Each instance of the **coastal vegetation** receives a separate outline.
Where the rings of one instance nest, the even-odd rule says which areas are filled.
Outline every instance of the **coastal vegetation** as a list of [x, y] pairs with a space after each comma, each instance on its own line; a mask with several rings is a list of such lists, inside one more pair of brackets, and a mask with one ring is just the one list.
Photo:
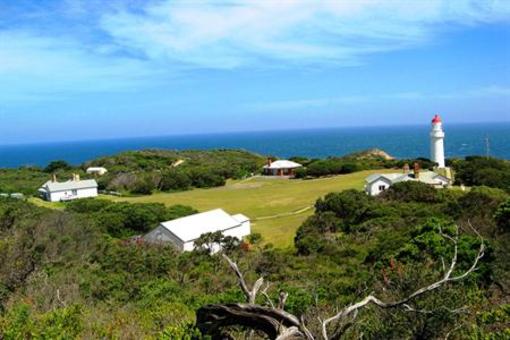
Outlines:
[[183, 151], [159, 150], [136, 151], [124, 152], [116, 155], [97, 159], [78, 166], [73, 166], [61, 160], [51, 162], [43, 169], [35, 167], [23, 167], [16, 169], [0, 169], [0, 192], [20, 192], [26, 195], [36, 195], [38, 188], [54, 174], [62, 181], [71, 178], [73, 173], [77, 173], [82, 178], [94, 178], [85, 172], [88, 167], [95, 166], [105, 167], [108, 171], [106, 175], [97, 178], [100, 190], [122, 194], [148, 195], [155, 191], [163, 191], [170, 192], [188, 190], [192, 188], [202, 188], [223, 186], [227, 179], [238, 179], [247, 177], [255, 173], [259, 173], [266, 160], [263, 156], [239, 150]]
[[[83, 179], [93, 178], [97, 180], [100, 191], [113, 194], [126, 196], [149, 195], [156, 192], [173, 192], [185, 191], [195, 188], [208, 188], [224, 186], [228, 180], [242, 179], [261, 174], [262, 168], [267, 162], [267, 157], [240, 150], [181, 151], [163, 150], [127, 151], [116, 155], [96, 159], [75, 167], [62, 160], [52, 161], [45, 168], [31, 167], [22, 167], [15, 169], [0, 169], [0, 193], [22, 193], [28, 196], [36, 196], [38, 188], [54, 174], [59, 181], [69, 180], [76, 173]], [[347, 174], [365, 170], [400, 168], [406, 163], [411, 164], [418, 162], [422, 168], [432, 168], [434, 164], [426, 159], [395, 160], [383, 151], [375, 149], [340, 157], [331, 157], [324, 159], [309, 159], [305, 157], [292, 157], [294, 161], [303, 164], [303, 168], [297, 170], [296, 177], [303, 179], [325, 177], [342, 174]], [[86, 173], [87, 167], [103, 167], [108, 170], [107, 174], [98, 177]]]
[[487, 186], [496, 188], [500, 188], [510, 193], [510, 161], [488, 157], [476, 156], [471, 156], [464, 159], [453, 159], [448, 162], [453, 168], [455, 170], [457, 183], [469, 186]]
[[[424, 294], [404, 308], [379, 309], [374, 306], [360, 309], [356, 318], [330, 327], [340, 329], [344, 338], [468, 338], [501, 339], [509, 337], [510, 310], [508, 296], [510, 285], [510, 198], [506, 180], [508, 161], [476, 157], [450, 161], [459, 182], [469, 186], [469, 190], [437, 190], [418, 182], [397, 183], [378, 197], [367, 196], [362, 190], [364, 180], [370, 173], [391, 171], [413, 160], [395, 160], [361, 154], [323, 160], [295, 159], [305, 165], [306, 179], [291, 180], [253, 176], [265, 164], [266, 158], [241, 151], [212, 151], [168, 152], [150, 151], [126, 153], [74, 167], [62, 161], [51, 162], [45, 169], [29, 168], [1, 170], [0, 189], [4, 192], [24, 192], [29, 196], [54, 172], [61, 178], [76, 173], [86, 177], [85, 170], [88, 166], [106, 166], [110, 173], [98, 179], [105, 190], [119, 190], [124, 196], [105, 195], [99, 198], [43, 205], [40, 200], [0, 198], [0, 316], [0, 338], [135, 338], [182, 339], [203, 338], [200, 330], [207, 331], [197, 320], [213, 310], [206, 306], [222, 306], [242, 302], [245, 298], [232, 269], [220, 254], [212, 255], [202, 250], [181, 254], [170, 246], [147, 244], [139, 237], [164, 221], [219, 207], [231, 213], [244, 213], [252, 219], [252, 234], [242, 243], [213, 234], [201, 236], [203, 245], [219, 240], [225, 246], [222, 252], [235, 262], [248, 282], [254, 282], [261, 275], [269, 285], [254, 303], [266, 308], [269, 300], [278, 302], [285, 291], [285, 311], [302, 319], [312, 334], [322, 334], [322, 323], [315, 317], [333, 315], [334, 311], [373, 294], [386, 301], [396, 301], [440, 279], [454, 253], [452, 238], [458, 248], [454, 276], [468, 271], [484, 240], [483, 258], [462, 282], [452, 282]], [[123, 176], [142, 178], [155, 185], [145, 192], [136, 186], [109, 187], [110, 183], [127, 183]], [[315, 171], [334, 164], [348, 167], [350, 161], [352, 173], [330, 176], [342, 172]], [[249, 331], [241, 326], [221, 330], [235, 337], [242, 337]], [[423, 168], [434, 166], [427, 159], [419, 159]], [[196, 169], [208, 175], [194, 177]]]
[[264, 157], [244, 151], [236, 150], [188, 151], [153, 150], [123, 152], [117, 155], [98, 159], [83, 165], [84, 168], [90, 166], [100, 166], [108, 169], [108, 173], [98, 179], [99, 188], [105, 190], [112, 191], [129, 192], [135, 194], [149, 194], [154, 191], [181, 191], [193, 188], [205, 188], [223, 186], [227, 179], [239, 179], [247, 177], [254, 173], [259, 172], [265, 161]]
[[339, 157], [330, 157], [323, 159], [310, 159], [303, 157], [295, 157], [290, 159], [304, 165], [302, 168], [296, 170], [296, 178], [316, 178], [351, 173], [364, 170], [402, 168], [405, 164], [412, 165], [416, 163], [423, 169], [431, 169], [436, 165], [431, 161], [425, 158], [407, 159], [403, 159], [397, 160], [382, 150], [376, 149], [372, 149], [354, 153]]
[[[474, 338], [501, 339], [509, 336], [510, 309], [507, 293], [510, 285], [508, 216], [509, 196], [504, 190], [476, 186], [465, 192], [452, 190], [436, 191], [420, 183], [397, 183], [383, 195], [374, 198], [348, 186], [333, 188], [328, 178], [311, 181], [285, 181], [291, 183], [325, 184], [328, 194], [316, 200], [310, 215], [295, 233], [295, 248], [275, 249], [256, 234], [249, 238], [250, 245], [224, 249], [225, 253], [236, 262], [247, 281], [254, 282], [261, 275], [271, 284], [264, 294], [277, 302], [282, 291], [288, 294], [285, 310], [304, 319], [311, 332], [320, 335], [321, 325], [316, 316], [333, 315], [335, 310], [373, 294], [387, 301], [394, 301], [441, 278], [453, 255], [453, 244], [449, 240], [459, 229], [456, 276], [468, 270], [480, 247], [479, 232], [486, 246], [485, 253], [476, 270], [460, 282], [453, 282], [421, 296], [409, 305], [411, 309], [381, 309], [370, 307], [362, 309], [342, 334], [346, 338], [366, 337], [391, 339], [412, 338]], [[2, 198], [0, 202], [0, 301], [0, 334], [5, 339], [32, 338], [137, 338], [188, 339], [201, 337], [195, 323], [197, 311], [210, 304], [241, 303], [245, 298], [230, 267], [220, 255], [211, 255], [202, 251], [180, 254], [168, 246], [146, 244], [133, 236], [150, 229], [161, 219], [183, 216], [193, 212], [193, 208], [169, 204], [113, 202], [100, 199], [69, 202], [59, 210], [40, 207], [25, 201]], [[235, 336], [242, 336], [247, 330], [243, 327], [224, 330]], [[262, 294], [256, 302], [266, 306], [267, 301]]]

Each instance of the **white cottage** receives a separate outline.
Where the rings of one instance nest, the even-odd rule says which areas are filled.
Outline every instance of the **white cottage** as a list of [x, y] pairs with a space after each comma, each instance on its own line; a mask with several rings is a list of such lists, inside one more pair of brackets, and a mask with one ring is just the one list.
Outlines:
[[224, 236], [230, 236], [235, 237], [241, 240], [244, 237], [249, 235], [251, 231], [250, 219], [242, 214], [231, 215], [220, 209], [208, 211], [161, 223], [157, 228], [144, 236], [144, 240], [150, 242], [172, 242], [179, 251], [191, 251], [195, 249], [194, 241], [198, 239], [202, 234], [221, 231]]
[[45, 200], [52, 202], [66, 201], [83, 198], [98, 197], [98, 183], [94, 180], [80, 180], [79, 175], [73, 175], [73, 179], [65, 182], [57, 182], [56, 177], [43, 184], [39, 190], [40, 193]]
[[268, 176], [287, 176], [291, 177], [295, 175], [295, 170], [302, 167], [302, 165], [298, 163], [288, 160], [278, 160], [273, 162], [270, 158], [267, 163], [264, 167], [264, 174]]
[[388, 189], [392, 185], [399, 182], [410, 181], [417, 181], [431, 185], [437, 188], [443, 188], [451, 185], [452, 180], [433, 171], [415, 171], [412, 173], [408, 172], [400, 173], [378, 174], [372, 174], [366, 178], [365, 191], [368, 195], [375, 196]]

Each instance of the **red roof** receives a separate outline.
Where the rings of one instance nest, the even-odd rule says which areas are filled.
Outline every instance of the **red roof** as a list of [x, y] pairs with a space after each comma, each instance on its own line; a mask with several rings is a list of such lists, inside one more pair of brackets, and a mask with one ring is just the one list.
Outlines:
[[440, 116], [436, 114], [432, 120], [433, 125], [434, 124], [441, 123], [442, 121]]

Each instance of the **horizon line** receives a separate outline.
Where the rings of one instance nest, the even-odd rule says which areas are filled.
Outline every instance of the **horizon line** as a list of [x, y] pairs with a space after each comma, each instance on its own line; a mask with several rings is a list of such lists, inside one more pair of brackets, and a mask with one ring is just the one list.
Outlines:
[[[105, 138], [99, 138], [67, 140], [53, 140], [38, 142], [8, 142], [6, 143], [0, 142], [0, 147], [10, 147], [32, 145], [49, 145], [71, 143], [77, 143], [105, 141], [125, 140], [146, 139], [159, 138], [197, 136], [222, 135], [234, 134], [251, 133], [278, 132], [303, 131], [314, 131], [321, 130], [344, 129], [367, 128], [377, 128], [382, 127], [386, 128], [397, 127], [424, 127], [430, 124], [401, 124], [397, 125], [389, 124], [377, 124], [375, 125], [347, 125], [341, 126], [319, 127], [304, 128], [272, 129], [240, 130], [233, 130], [209, 132], [178, 133], [163, 135], [151, 135], [125, 136]], [[508, 121], [489, 121], [467, 122], [455, 122], [447, 123], [446, 126], [451, 125], [464, 125], [487, 124], [510, 124], [510, 120]]]

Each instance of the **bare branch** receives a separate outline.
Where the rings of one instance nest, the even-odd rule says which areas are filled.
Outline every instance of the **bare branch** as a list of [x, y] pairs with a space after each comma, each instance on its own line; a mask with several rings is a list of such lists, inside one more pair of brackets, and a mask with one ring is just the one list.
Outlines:
[[65, 302], [61, 299], [60, 295], [60, 291], [58, 288], [56, 291], [56, 298], [59, 303], [64, 307], [66, 307], [67, 306]]
[[292, 327], [287, 329], [279, 335], [276, 339], [277, 340], [285, 340], [298, 339], [302, 339], [302, 334], [298, 328], [296, 327]]
[[[280, 340], [301, 339], [315, 340], [314, 336], [308, 329], [303, 317], [299, 318], [284, 311], [286, 301], [289, 295], [282, 290], [279, 295], [279, 300], [276, 307], [267, 292], [270, 286], [269, 282], [261, 291], [264, 284], [264, 278], [259, 278], [250, 289], [238, 267], [228, 256], [223, 255], [238, 278], [239, 283], [248, 303], [244, 304], [211, 305], [203, 307], [197, 311], [197, 325], [204, 334], [218, 334], [221, 328], [231, 325], [241, 325], [264, 332], [271, 338]], [[441, 279], [425, 287], [419, 289], [401, 300], [390, 302], [385, 302], [371, 294], [360, 301], [343, 308], [335, 315], [324, 320], [318, 319], [322, 326], [322, 336], [325, 340], [338, 339], [353, 325], [360, 309], [368, 305], [373, 304], [381, 308], [388, 308], [403, 307], [407, 312], [423, 313], [427, 314], [435, 311], [416, 309], [408, 302], [428, 292], [435, 290], [449, 282], [461, 280], [477, 269], [479, 261], [484, 255], [485, 247], [484, 240], [476, 230], [470, 225], [480, 240], [480, 248], [470, 268], [461, 274], [452, 277], [456, 267], [458, 258], [458, 248], [459, 230], [457, 226], [453, 236], [446, 234], [440, 229], [441, 236], [453, 243], [453, 255], [448, 268], [443, 258], [441, 258], [444, 273]], [[271, 307], [263, 307], [255, 304], [256, 296], [259, 291], [267, 300]], [[331, 338], [328, 334], [328, 326], [334, 322], [340, 322]], [[459, 313], [465, 311], [465, 307], [452, 310], [442, 306], [450, 313]]]
[[306, 325], [303, 314], [300, 318], [300, 328], [301, 332], [305, 335], [308, 340], [314, 340], [314, 336], [313, 335], [309, 330]]
[[283, 310], [285, 306], [287, 298], [288, 298], [288, 293], [283, 291], [280, 291], [279, 298], [278, 309]]
[[244, 278], [244, 276], [240, 271], [236, 263], [231, 260], [227, 255], [223, 254], [223, 256], [227, 261], [232, 269], [235, 273], [238, 278], [239, 284], [242, 290], [246, 297], [247, 302], [251, 304], [255, 303], [257, 293], [263, 284], [265, 280], [261, 277], [256, 281], [251, 290], [248, 287]]
[[275, 308], [275, 306], [272, 300], [268, 294], [267, 291], [271, 285], [270, 283], [267, 283], [265, 288], [261, 291], [261, 293], [266, 299], [269, 303], [272, 308]]
[[253, 304], [254, 303], [255, 303], [256, 296], [258, 292], [262, 286], [264, 282], [264, 281], [263, 277], [260, 277], [254, 284], [252, 288], [252, 290], [250, 294], [250, 299], [248, 302]]
[[[274, 339], [285, 332], [288, 328], [294, 327], [300, 330], [300, 321], [293, 315], [284, 311], [252, 304], [227, 304], [223, 305], [208, 305], [200, 308], [197, 312], [197, 326], [203, 334], [215, 335], [224, 327], [235, 325], [244, 326], [261, 331], [267, 334], [270, 338]], [[300, 335], [303, 339], [303, 334]]]
[[381, 308], [392, 308], [400, 306], [404, 306], [408, 311], [413, 309], [406, 303], [419, 296], [436, 289], [442, 286], [448, 282], [461, 280], [476, 270], [479, 260], [484, 256], [485, 246], [484, 241], [478, 232], [476, 232], [481, 241], [478, 253], [473, 262], [472, 266], [465, 272], [457, 276], [451, 277], [457, 263], [458, 249], [457, 245], [458, 241], [458, 228], [456, 228], [456, 235], [453, 237], [445, 234], [440, 230], [441, 235], [454, 243], [454, 254], [449, 268], [442, 279], [427, 286], [419, 289], [405, 298], [395, 302], [384, 302], [372, 295], [367, 296], [362, 300], [343, 309], [335, 315], [327, 319], [322, 322], [322, 335], [325, 340], [329, 339], [327, 328], [330, 323], [338, 321], [361, 308], [362, 308], [369, 304], [373, 304], [378, 306]]
[[242, 290], [246, 297], [247, 301], [251, 300], [250, 299], [250, 291], [247, 286], [243, 275], [240, 271], [236, 263], [233, 262], [227, 255], [223, 254], [224, 259], [228, 262], [231, 268], [235, 273], [238, 278], [239, 284]]

